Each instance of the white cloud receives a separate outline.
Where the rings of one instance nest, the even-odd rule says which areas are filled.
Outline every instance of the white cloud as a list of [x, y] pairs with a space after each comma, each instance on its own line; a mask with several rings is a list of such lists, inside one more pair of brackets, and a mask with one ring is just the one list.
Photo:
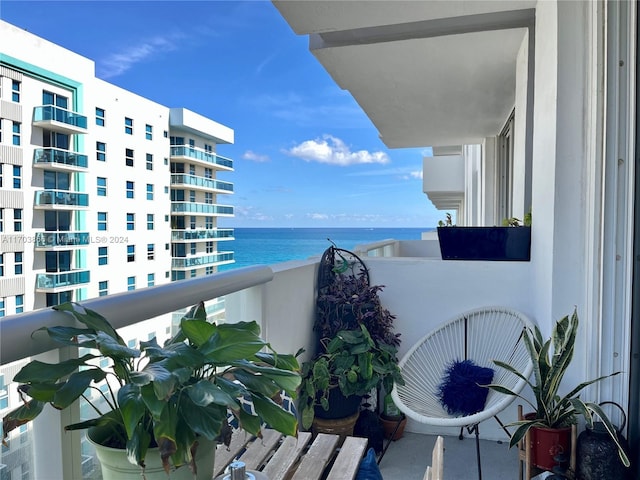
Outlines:
[[152, 57], [163, 53], [176, 50], [178, 48], [177, 41], [184, 36], [180, 34], [174, 34], [166, 37], [158, 36], [127, 47], [127, 48], [119, 52], [110, 54], [98, 63], [101, 77], [106, 79], [114, 77], [122, 74], [131, 68], [136, 64]]
[[268, 155], [259, 154], [252, 151], [253, 150], [247, 150], [242, 156], [242, 158], [248, 160], [261, 163], [269, 161], [270, 159]]
[[327, 220], [329, 219], [329, 215], [320, 213], [311, 213], [307, 214], [307, 217], [313, 220]]
[[407, 174], [400, 177], [401, 179], [406, 180], [412, 180], [417, 179], [421, 180], [423, 177], [423, 171], [421, 170], [415, 170], [417, 171], [412, 171]]
[[299, 158], [308, 162], [316, 162], [334, 165], [345, 166], [357, 164], [384, 164], [389, 163], [390, 159], [386, 153], [381, 151], [375, 152], [370, 152], [366, 150], [361, 150], [352, 152], [349, 147], [340, 139], [330, 135], [323, 135], [322, 139], [308, 140], [301, 143], [284, 152], [289, 155]]

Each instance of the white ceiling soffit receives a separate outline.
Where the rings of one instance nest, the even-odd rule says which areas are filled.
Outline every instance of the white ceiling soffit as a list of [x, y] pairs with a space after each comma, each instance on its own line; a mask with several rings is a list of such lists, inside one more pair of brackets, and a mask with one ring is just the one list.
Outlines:
[[383, 142], [391, 148], [456, 145], [478, 143], [485, 137], [498, 134], [514, 105], [516, 58], [528, 28], [533, 25], [535, 2], [525, 0], [512, 2], [456, 1], [418, 1], [330, 2], [310, 1], [273, 1], [296, 33], [310, 33], [310, 49], [341, 88], [348, 89], [379, 131]]

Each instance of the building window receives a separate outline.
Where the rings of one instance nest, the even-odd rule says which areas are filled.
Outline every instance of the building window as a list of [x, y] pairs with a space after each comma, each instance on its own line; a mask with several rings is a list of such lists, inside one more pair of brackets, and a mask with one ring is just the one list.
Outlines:
[[155, 285], [155, 275], [154, 273], [150, 273], [146, 276], [148, 277], [147, 284], [148, 282], [148, 287], [151, 287]]
[[125, 151], [125, 162], [126, 166], [133, 167], [134, 165], [134, 150], [132, 149], [126, 148]]
[[104, 177], [97, 177], [97, 195], [100, 196], [107, 196], [107, 179]]
[[191, 255], [195, 255], [197, 251], [196, 243], [195, 242], [191, 242], [193, 243], [190, 243], [190, 253]]
[[96, 120], [95, 118], [96, 124], [96, 125], [101, 126], [105, 126], [105, 110], [101, 108], [96, 107], [95, 112]]
[[212, 145], [206, 144], [204, 144], [204, 148], [205, 152], [210, 153], [212, 153], [213, 150]]
[[190, 216], [190, 229], [196, 229], [196, 217], [194, 216]]
[[21, 294], [20, 295], [16, 295], [15, 300], [16, 310], [16, 314], [23, 313], [24, 309], [24, 296], [25, 295]]
[[21, 82], [20, 82], [16, 80], [12, 80], [12, 101], [18, 103], [20, 102], [20, 92]]
[[14, 231], [17, 232], [21, 232], [23, 228], [22, 219], [22, 214], [23, 210], [21, 209], [14, 209]]
[[12, 144], [15, 146], [20, 146], [21, 144], [20, 136], [21, 132], [21, 123], [13, 121], [13, 125], [12, 130], [13, 135], [12, 140]]
[[3, 222], [4, 214], [4, 209], [2, 208], [0, 208], [0, 231], [1, 233], [4, 229], [4, 220]]
[[196, 170], [195, 165], [191, 164], [189, 164], [189, 174], [193, 176], [197, 175], [196, 174]]
[[146, 187], [146, 196], [147, 200], [153, 200], [154, 196], [154, 188], [153, 184], [147, 184]]
[[57, 293], [46, 293], [46, 307], [50, 307], [72, 301], [73, 295], [73, 290], [68, 290], [70, 291], [65, 291]]
[[63, 190], [68, 191], [70, 190], [70, 182], [71, 178], [69, 173], [63, 172], [58, 172], [46, 170], [44, 172], [44, 185], [45, 189]]
[[13, 168], [13, 188], [16, 189], [20, 189], [21, 187], [21, 166], [18, 166], [14, 165]]
[[169, 188], [168, 186], [164, 186], [164, 193], [167, 194], [169, 193]]
[[135, 280], [135, 276], [131, 276], [127, 278], [127, 290], [132, 291], [130, 290], [135, 290], [136, 284]]
[[152, 140], [153, 136], [153, 128], [151, 125], [147, 124], [145, 126], [145, 138], [148, 140]]
[[213, 169], [206, 167], [204, 169], [204, 177], [208, 179], [212, 179], [213, 177]]
[[4, 275], [4, 254], [0, 254], [0, 277], [3, 277]]
[[206, 275], [210, 275], [214, 273], [214, 267], [212, 266], [207, 266], [205, 269], [205, 273]]
[[68, 109], [68, 98], [61, 95], [57, 94], [44, 90], [43, 91], [43, 105], [54, 105], [64, 109]]
[[103, 162], [106, 161], [106, 143], [100, 142], [96, 142], [96, 151], [97, 149], [96, 159]]
[[125, 134], [132, 135], [133, 133], [133, 119], [126, 117], [125, 118]]
[[126, 216], [126, 229], [129, 231], [135, 230], [135, 214], [133, 213], [127, 213]]
[[190, 269], [190, 278], [195, 278], [197, 275], [197, 271], [196, 269], [192, 269], [191, 271]]
[[104, 246], [105, 247], [98, 247], [98, 264], [101, 265], [107, 265], [108, 263], [108, 247]]
[[14, 252], [14, 267], [15, 275], [22, 275], [23, 273], [23, 252]]
[[208, 217], [205, 217], [205, 228], [208, 229], [213, 229], [214, 222], [213, 219], [215, 217], [210, 216], [206, 216]]
[[169, 161], [167, 157], [165, 157], [164, 160], [164, 165], [168, 165], [169, 163]]
[[148, 244], [147, 247], [147, 259], [150, 260], [154, 260], [155, 254], [155, 249], [154, 244]]
[[[4, 374], [0, 374], [0, 410], [3, 410], [9, 407], [9, 401], [8, 390], [7, 386], [5, 383]], [[0, 315], [0, 316], [4, 316], [4, 299], [0, 299], [0, 304], [2, 305], [2, 309]]]
[[146, 169], [149, 170], [153, 170], [153, 155], [148, 153], [146, 155]]
[[168, 138], [168, 131], [166, 130], [163, 131], [163, 136], [164, 138]]
[[154, 214], [147, 214], [147, 230], [154, 230]]
[[213, 253], [214, 249], [214, 242], [212, 241], [207, 241], [206, 244], [206, 253]]
[[108, 295], [108, 281], [100, 281], [98, 284], [98, 292], [100, 297]]
[[98, 220], [97, 225], [98, 231], [106, 231], [107, 229], [107, 212], [98, 212], [97, 215]]
[[514, 144], [513, 140], [514, 130], [514, 112], [512, 112], [501, 133], [497, 138], [498, 144], [498, 177], [497, 186], [498, 196], [496, 218], [511, 218], [513, 215], [513, 190], [514, 180], [513, 176], [514, 162]]
[[213, 204], [213, 193], [209, 192], [205, 192], [205, 204]]
[[133, 199], [134, 197], [134, 182], [132, 181], [126, 181], [126, 198]]
[[135, 260], [135, 245], [128, 245], [127, 248], [127, 262], [134, 262]]
[[189, 201], [193, 203], [196, 202], [196, 192], [194, 190], [190, 190], [189, 193]]

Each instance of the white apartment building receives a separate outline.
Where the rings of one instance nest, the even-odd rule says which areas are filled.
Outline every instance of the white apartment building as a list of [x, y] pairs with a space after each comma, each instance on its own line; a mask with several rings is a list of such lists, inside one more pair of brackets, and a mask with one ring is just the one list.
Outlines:
[[0, 155], [0, 316], [51, 306], [69, 300], [76, 301], [213, 273], [219, 265], [233, 262], [233, 252], [223, 251], [224, 241], [234, 238], [232, 229], [217, 229], [218, 216], [233, 216], [233, 207], [218, 204], [218, 195], [233, 193], [233, 184], [217, 179], [218, 172], [234, 170], [232, 160], [216, 154], [217, 145], [234, 142], [234, 130], [186, 109], [166, 107], [95, 77], [95, 62], [4, 22], [0, 22]]

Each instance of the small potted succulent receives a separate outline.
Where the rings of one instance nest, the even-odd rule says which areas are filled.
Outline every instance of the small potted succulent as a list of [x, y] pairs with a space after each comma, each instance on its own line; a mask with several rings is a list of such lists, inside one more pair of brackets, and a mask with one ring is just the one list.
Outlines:
[[[60, 411], [82, 397], [89, 401], [96, 414], [95, 418], [65, 427], [66, 431], [89, 428], [88, 438], [95, 444], [105, 479], [139, 479], [141, 471], [146, 478], [180, 478], [211, 479], [216, 440], [228, 436], [228, 419], [235, 417], [244, 430], [258, 435], [262, 422], [287, 435], [297, 434], [297, 418], [272, 400], [282, 391], [294, 396], [300, 383], [298, 363], [294, 356], [276, 354], [260, 336], [259, 326], [253, 321], [218, 325], [207, 322], [203, 303], [193, 308], [181, 321], [178, 333], [161, 347], [154, 339], [140, 343], [139, 348], [130, 348], [106, 319], [96, 312], [74, 303], [66, 303], [53, 308], [74, 317], [79, 326], [61, 326], [41, 329], [60, 344], [87, 349], [90, 353], [54, 364], [33, 360], [19, 371], [14, 377], [24, 404], [3, 417], [3, 433], [5, 438], [10, 431], [34, 419], [48, 403]], [[119, 452], [120, 464], [114, 468], [107, 458], [112, 451]], [[198, 457], [205, 452], [210, 464], [205, 468]], [[88, 388], [98, 392], [100, 401], [92, 401]], [[108, 390], [105, 394], [95, 384], [107, 381]], [[241, 405], [248, 401], [252, 403], [255, 413], [246, 410]], [[150, 471], [154, 456], [159, 467], [157, 474]], [[122, 473], [128, 461], [133, 468], [129, 474]], [[101, 360], [107, 360], [109, 367], [103, 369]]]

